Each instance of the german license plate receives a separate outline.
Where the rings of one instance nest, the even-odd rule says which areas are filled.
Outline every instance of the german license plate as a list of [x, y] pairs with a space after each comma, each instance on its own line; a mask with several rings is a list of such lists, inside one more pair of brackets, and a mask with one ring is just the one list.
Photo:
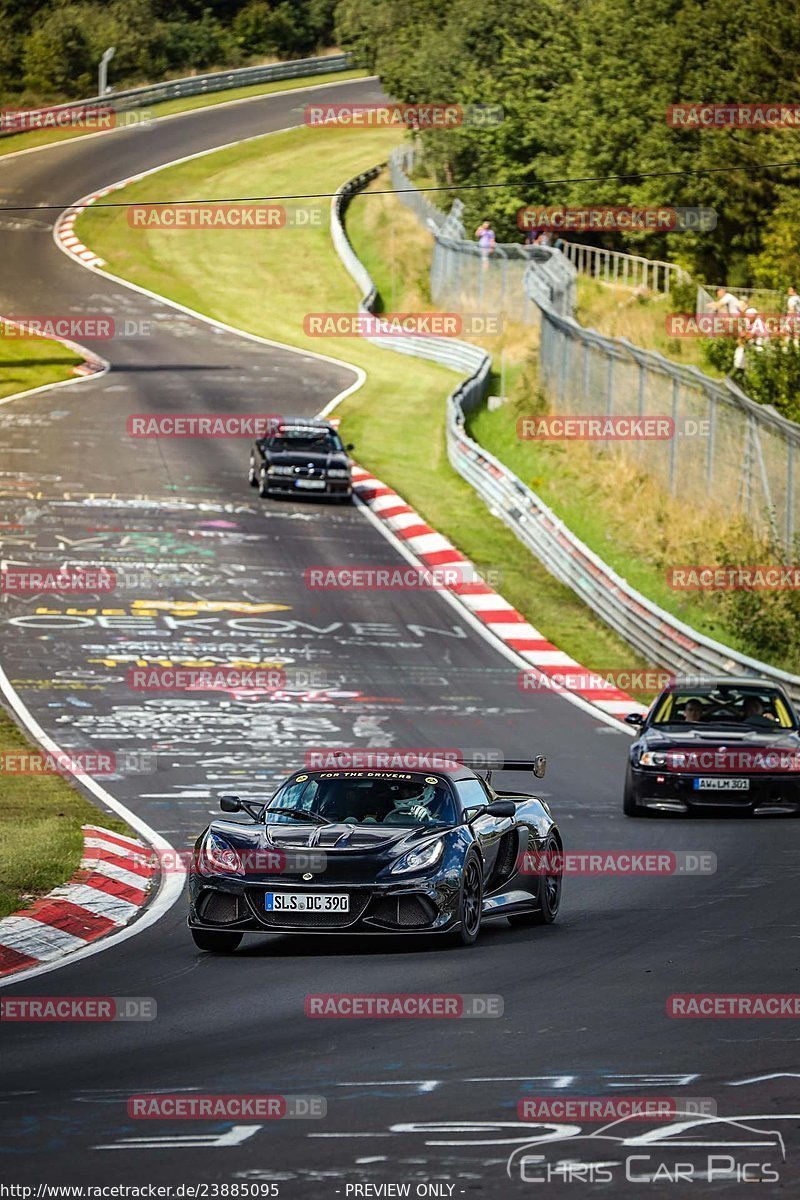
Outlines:
[[342, 894], [296, 893], [267, 893], [265, 897], [265, 906], [267, 911], [278, 912], [314, 912], [329, 913], [349, 911], [349, 895]]
[[703, 777], [694, 779], [694, 790], [721, 791], [745, 791], [749, 790], [750, 784], [750, 780], [746, 778]]
[[326, 485], [324, 480], [310, 479], [295, 479], [295, 487], [299, 489], [314, 490], [323, 490]]

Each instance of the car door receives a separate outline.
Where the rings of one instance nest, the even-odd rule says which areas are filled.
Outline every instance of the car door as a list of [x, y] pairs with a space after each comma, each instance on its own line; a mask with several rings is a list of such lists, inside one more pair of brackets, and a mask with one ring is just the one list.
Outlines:
[[[483, 858], [484, 884], [492, 877], [503, 836], [511, 831], [514, 825], [514, 818], [498, 818], [485, 813], [470, 822], [471, 827], [478, 841]], [[479, 779], [457, 781], [455, 786], [466, 815], [476, 811], [495, 798]]]

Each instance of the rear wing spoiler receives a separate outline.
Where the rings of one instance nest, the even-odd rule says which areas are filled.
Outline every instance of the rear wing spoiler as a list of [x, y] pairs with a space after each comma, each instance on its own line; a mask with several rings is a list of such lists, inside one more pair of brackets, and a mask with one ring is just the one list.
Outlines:
[[463, 766], [467, 767], [476, 771], [485, 771], [487, 780], [491, 779], [492, 773], [496, 771], [531, 771], [538, 778], [543, 778], [546, 770], [546, 756], [538, 755], [529, 760], [501, 758], [498, 763], [493, 763], [483, 760], [463, 760]]

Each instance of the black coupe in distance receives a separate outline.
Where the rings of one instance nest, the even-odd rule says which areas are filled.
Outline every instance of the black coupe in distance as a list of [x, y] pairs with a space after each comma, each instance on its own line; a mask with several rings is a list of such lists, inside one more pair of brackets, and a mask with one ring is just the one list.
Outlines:
[[742, 811], [753, 814], [800, 812], [800, 723], [790, 700], [779, 685], [755, 677], [697, 679], [676, 679], [660, 694], [645, 717], [632, 713], [625, 721], [640, 728], [639, 736], [631, 745], [624, 792], [624, 813], [634, 817], [649, 813]]
[[344, 445], [332, 424], [326, 420], [286, 417], [263, 437], [256, 440], [251, 448], [248, 478], [250, 485], [258, 488], [261, 497], [289, 495], [329, 496], [347, 504], [352, 498], [352, 463], [347, 453], [354, 448], [352, 444]]
[[[563, 848], [560, 833], [545, 801], [529, 794], [493, 790], [490, 780], [466, 765], [442, 771], [366, 770], [302, 770], [291, 775], [265, 804], [221, 796], [222, 812], [247, 814], [249, 821], [214, 820], [198, 839], [189, 878], [189, 926], [197, 947], [221, 954], [235, 950], [245, 933], [453, 933], [464, 945], [476, 941], [483, 918], [506, 916], [512, 925], [549, 924], [555, 919], [560, 903]], [[544, 758], [504, 763], [504, 770], [529, 770], [543, 776]]]

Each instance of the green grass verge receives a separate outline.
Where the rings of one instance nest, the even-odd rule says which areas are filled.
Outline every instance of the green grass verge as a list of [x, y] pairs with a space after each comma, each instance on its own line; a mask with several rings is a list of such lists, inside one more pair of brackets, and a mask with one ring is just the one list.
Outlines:
[[704, 338], [681, 338], [669, 336], [666, 331], [666, 318], [676, 309], [673, 297], [652, 294], [639, 294], [633, 289], [601, 282], [584, 276], [577, 276], [576, 319], [584, 326], [611, 337], [623, 337], [637, 346], [654, 351], [683, 366], [693, 366], [714, 378], [723, 378], [725, 374], [708, 363], [702, 348]]
[[81, 357], [59, 343], [40, 338], [21, 338], [0, 336], [0, 398], [38, 387], [59, 382], [74, 377], [73, 369], [83, 361]]
[[724, 621], [716, 597], [700, 593], [676, 592], [666, 584], [667, 567], [676, 562], [707, 562], [687, 544], [682, 555], [676, 543], [681, 531], [669, 527], [671, 499], [665, 495], [661, 512], [652, 512], [652, 525], [638, 519], [647, 506], [636, 497], [639, 485], [649, 492], [643, 477], [632, 466], [625, 467], [617, 456], [555, 443], [546, 444], [520, 440], [517, 434], [517, 419], [531, 414], [527, 399], [519, 397], [503, 408], [491, 413], [483, 407], [469, 423], [470, 435], [524, 480], [585, 544], [634, 587], [658, 605], [701, 632], [744, 652], [745, 648]]
[[[80, 237], [105, 259], [112, 271], [235, 326], [297, 346], [344, 357], [368, 371], [368, 381], [341, 409], [344, 437], [355, 442], [357, 459], [394, 487], [483, 570], [501, 573], [500, 589], [546, 636], [593, 670], [638, 666], [632, 651], [612, 633], [568, 590], [555, 581], [449, 466], [444, 434], [445, 398], [458, 378], [452, 372], [350, 339], [313, 339], [303, 332], [305, 313], [355, 311], [356, 291], [330, 245], [326, 202], [320, 228], [264, 232], [192, 231], [182, 235], [142, 229], [132, 236], [123, 213], [113, 209], [89, 211], [78, 220]], [[347, 179], [386, 157], [399, 135], [386, 130], [304, 129], [269, 137], [170, 168], [125, 189], [128, 201], [146, 201], [168, 193], [175, 198], [333, 191]], [[384, 286], [381, 254], [396, 250], [385, 286], [386, 310], [394, 298], [416, 293], [426, 308], [424, 270], [410, 281], [403, 264], [410, 243], [427, 237], [407, 210], [388, 214], [380, 196], [357, 197], [348, 213], [348, 227], [358, 250]]]
[[[83, 847], [82, 824], [96, 824], [131, 836], [131, 831], [124, 823], [93, 806], [59, 774], [24, 775], [0, 772], [0, 918], [17, 911], [71, 878], [79, 868]], [[35, 749], [1, 708], [0, 711], [0, 754], [21, 754]]]
[[[166, 101], [148, 107], [147, 111], [154, 119], [239, 100], [271, 94], [275, 92], [313, 87], [326, 83], [366, 77], [368, 72], [360, 69], [341, 72], [324, 72], [317, 75], [225, 90], [218, 92]], [[98, 131], [90, 129], [69, 128], [34, 130], [13, 135], [0, 139], [0, 156], [22, 150], [81, 137]], [[120, 114], [121, 118], [125, 119], [126, 114]]]

